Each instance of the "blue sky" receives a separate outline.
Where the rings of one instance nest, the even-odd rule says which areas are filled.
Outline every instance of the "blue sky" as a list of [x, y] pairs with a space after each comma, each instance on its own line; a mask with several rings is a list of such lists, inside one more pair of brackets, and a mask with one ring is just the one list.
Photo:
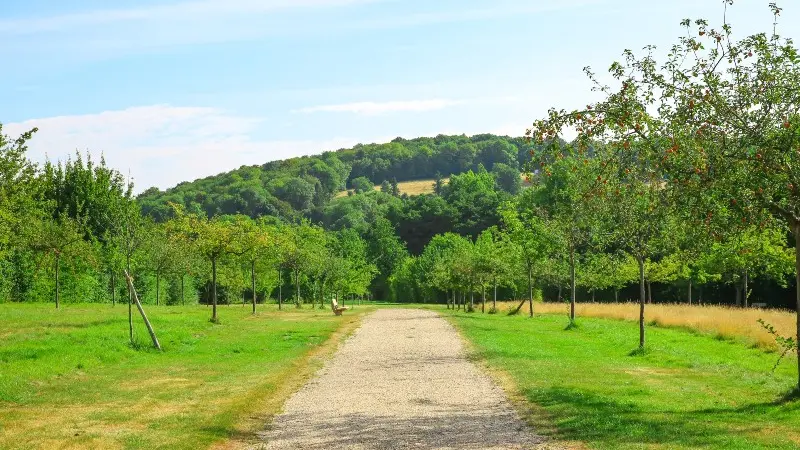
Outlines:
[[[0, 122], [10, 136], [37, 125], [41, 130], [30, 146], [33, 160], [64, 159], [78, 150], [104, 155], [110, 165], [132, 175], [139, 191], [151, 186], [163, 187], [251, 164], [350, 146], [359, 142], [384, 142], [396, 137], [487, 132], [517, 135], [550, 107], [578, 107], [593, 98], [581, 69], [589, 64], [600, 73], [627, 48], [636, 50], [650, 43], [666, 49], [681, 34], [680, 19], [705, 17], [718, 24], [722, 18], [721, 0], [634, 1], [630, 0], [119, 0], [112, 2], [96, 0], [4, 0], [0, 21], [0, 54], [5, 66], [0, 75]], [[739, 35], [770, 29], [772, 20], [765, 0], [737, 0], [729, 15]], [[800, 8], [786, 2], [780, 30], [790, 37], [800, 31]]]

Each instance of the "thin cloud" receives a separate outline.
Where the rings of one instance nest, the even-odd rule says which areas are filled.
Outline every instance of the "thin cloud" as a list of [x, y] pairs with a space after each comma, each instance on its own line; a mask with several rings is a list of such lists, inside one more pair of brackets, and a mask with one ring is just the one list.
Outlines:
[[[361, 140], [346, 137], [312, 140], [266, 140], [253, 138], [264, 119], [240, 116], [217, 108], [180, 107], [167, 105], [153, 105], [91, 114], [34, 119], [23, 122], [4, 124], [3, 133], [13, 137], [36, 126], [40, 129], [29, 144], [29, 156], [36, 162], [63, 160], [74, 157], [76, 150], [84, 154], [88, 151], [95, 158], [104, 157], [109, 166], [131, 175], [139, 192], [153, 185], [164, 189], [182, 182], [216, 174], [246, 165], [259, 165], [271, 161], [353, 146]], [[374, 141], [385, 142], [391, 138], [375, 137]]]
[[72, 13], [46, 17], [19, 18], [0, 20], [0, 33], [17, 34], [31, 34], [49, 32], [69, 31], [89, 26], [106, 25], [114, 25], [127, 22], [161, 22], [195, 20], [206, 18], [217, 18], [234, 15], [255, 15], [272, 13], [284, 10], [340, 7], [375, 2], [383, 0], [200, 0], [168, 4], [164, 4], [143, 8], [115, 9], [105, 9]]
[[465, 103], [465, 101], [441, 99], [430, 99], [428, 100], [396, 101], [380, 102], [358, 102], [315, 106], [298, 109], [292, 112], [309, 114], [323, 112], [334, 113], [348, 113], [366, 115], [375, 115], [398, 112], [422, 112], [438, 110]]

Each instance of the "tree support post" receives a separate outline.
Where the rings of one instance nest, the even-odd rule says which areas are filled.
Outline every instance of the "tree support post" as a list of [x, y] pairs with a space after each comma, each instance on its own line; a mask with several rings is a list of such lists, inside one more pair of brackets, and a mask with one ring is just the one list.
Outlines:
[[133, 280], [126, 269], [125, 274], [129, 290], [141, 315], [151, 337], [153, 344], [156, 349], [161, 350], [161, 347], [159, 342], [150, 322], [147, 317], [143, 308], [139, 300], [135, 289], [133, 285]]

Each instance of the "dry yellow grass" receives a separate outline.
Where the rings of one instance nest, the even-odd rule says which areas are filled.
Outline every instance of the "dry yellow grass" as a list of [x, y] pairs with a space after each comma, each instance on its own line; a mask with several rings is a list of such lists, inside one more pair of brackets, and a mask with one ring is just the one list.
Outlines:
[[[775, 327], [779, 334], [786, 337], [796, 337], [796, 313], [785, 310], [759, 309], [746, 309], [721, 306], [701, 306], [674, 304], [653, 304], [646, 307], [646, 323], [667, 327], [683, 327], [726, 338], [743, 339], [761, 348], [773, 350], [777, 348], [773, 337], [763, 329], [757, 319], [762, 319]], [[634, 303], [577, 303], [576, 308], [576, 316], [590, 317], [637, 321], [639, 316], [639, 305]], [[564, 303], [534, 303], [535, 313], [552, 314], [568, 314], [568, 305]], [[520, 302], [498, 302], [498, 311], [506, 312], [516, 307]], [[527, 313], [527, 303], [522, 311]]]
[[[425, 179], [423, 180], [418, 180], [398, 182], [398, 186], [401, 194], [407, 194], [410, 196], [429, 194], [433, 193], [435, 180], [433, 179]], [[345, 190], [338, 193], [335, 197], [337, 198], [346, 197], [349, 191]], [[526, 179], [526, 175], [521, 173], [521, 177], [523, 180], [523, 186], [529, 186], [530, 184]], [[374, 190], [379, 191], [381, 186], [379, 185], [374, 186]], [[449, 178], [444, 178], [443, 180], [446, 185], [449, 181]]]

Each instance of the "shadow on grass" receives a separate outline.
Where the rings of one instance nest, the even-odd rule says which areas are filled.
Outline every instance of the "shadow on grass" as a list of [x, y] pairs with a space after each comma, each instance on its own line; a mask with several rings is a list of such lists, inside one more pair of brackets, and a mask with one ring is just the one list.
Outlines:
[[[694, 447], [713, 448], [755, 448], [753, 438], [763, 432], [764, 424], [751, 420], [754, 415], [765, 415], [775, 413], [776, 404], [772, 402], [745, 405], [740, 407], [703, 409], [686, 411], [658, 409], [649, 410], [632, 401], [620, 401], [583, 390], [559, 387], [537, 390], [527, 390], [526, 395], [529, 399], [553, 412], [557, 425], [556, 437], [596, 442], [611, 448], [652, 444], [664, 448]], [[765, 444], [768, 448], [796, 448], [788, 435], [785, 440], [777, 437], [779, 445]], [[783, 413], [792, 414], [800, 405], [794, 398], [791, 405], [783, 404]]]

